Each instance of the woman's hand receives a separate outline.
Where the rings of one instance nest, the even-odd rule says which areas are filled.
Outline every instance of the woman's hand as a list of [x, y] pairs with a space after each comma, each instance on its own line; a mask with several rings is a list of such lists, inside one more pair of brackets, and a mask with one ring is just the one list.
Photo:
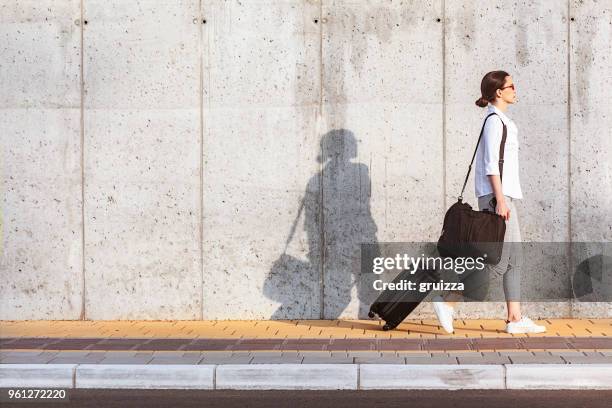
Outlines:
[[488, 175], [489, 180], [491, 184], [493, 190], [496, 203], [495, 213], [501, 216], [505, 220], [509, 220], [510, 216], [510, 211], [506, 205], [504, 196], [502, 192], [502, 188], [501, 179], [499, 175]]
[[510, 211], [508, 207], [507, 207], [504, 199], [497, 201], [496, 210], [495, 208], [496, 213], [506, 220], [509, 220], [510, 216]]

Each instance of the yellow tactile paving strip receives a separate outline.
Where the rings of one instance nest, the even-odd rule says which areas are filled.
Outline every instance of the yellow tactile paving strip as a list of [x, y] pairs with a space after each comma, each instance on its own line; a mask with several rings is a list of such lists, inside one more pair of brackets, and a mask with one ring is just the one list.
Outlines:
[[351, 339], [370, 338], [383, 339], [406, 338], [427, 339], [488, 338], [537, 337], [612, 337], [612, 319], [546, 319], [538, 322], [547, 326], [547, 332], [542, 334], [512, 335], [503, 332], [504, 321], [498, 320], [456, 320], [454, 324], [455, 330], [454, 334], [446, 334], [435, 320], [407, 320], [394, 330], [389, 332], [381, 331], [381, 322], [369, 320], [290, 320], [268, 321], [0, 321], [0, 337], [5, 338], [28, 337], [95, 338], [200, 338], [213, 339], [217, 338], [230, 339], [250, 338], [283, 339], [317, 338], [324, 339]]

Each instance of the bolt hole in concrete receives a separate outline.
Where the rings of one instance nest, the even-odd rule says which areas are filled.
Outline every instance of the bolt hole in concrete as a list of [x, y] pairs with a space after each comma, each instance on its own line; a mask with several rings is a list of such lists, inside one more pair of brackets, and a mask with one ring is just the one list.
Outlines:
[[439, 18], [437, 18], [436, 21], [439, 22], [442, 20]]
[[315, 24], [318, 23], [318, 19], [314, 19], [314, 22]]
[[206, 24], [206, 19], [203, 19], [202, 22], [202, 24]]
[[88, 24], [88, 20], [84, 20], [84, 25], [87, 25]]

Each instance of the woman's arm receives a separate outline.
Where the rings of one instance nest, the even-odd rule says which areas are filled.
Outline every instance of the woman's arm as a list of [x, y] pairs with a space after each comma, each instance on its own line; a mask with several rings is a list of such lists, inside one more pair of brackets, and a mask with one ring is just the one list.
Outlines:
[[496, 114], [485, 123], [483, 138], [484, 140], [484, 165], [486, 174], [488, 179], [491, 184], [492, 189], [497, 202], [495, 212], [506, 220], [509, 220], [510, 215], [509, 210], [505, 202], [505, 198], [503, 194], [499, 165], [499, 152], [503, 130], [503, 125], [501, 119]]
[[502, 216], [505, 220], [509, 220], [510, 216], [510, 211], [507, 206], [505, 202], [505, 196], [503, 195], [502, 188], [501, 180], [499, 175], [487, 175], [488, 179], [491, 184], [497, 203], [495, 211], [498, 215]]

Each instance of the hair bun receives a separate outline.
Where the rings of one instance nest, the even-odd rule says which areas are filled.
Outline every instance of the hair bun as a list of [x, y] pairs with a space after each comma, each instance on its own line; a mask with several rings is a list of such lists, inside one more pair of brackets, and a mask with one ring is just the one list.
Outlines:
[[477, 100], [476, 100], [475, 104], [480, 107], [484, 107], [488, 105], [488, 101], [483, 97], [482, 96]]

